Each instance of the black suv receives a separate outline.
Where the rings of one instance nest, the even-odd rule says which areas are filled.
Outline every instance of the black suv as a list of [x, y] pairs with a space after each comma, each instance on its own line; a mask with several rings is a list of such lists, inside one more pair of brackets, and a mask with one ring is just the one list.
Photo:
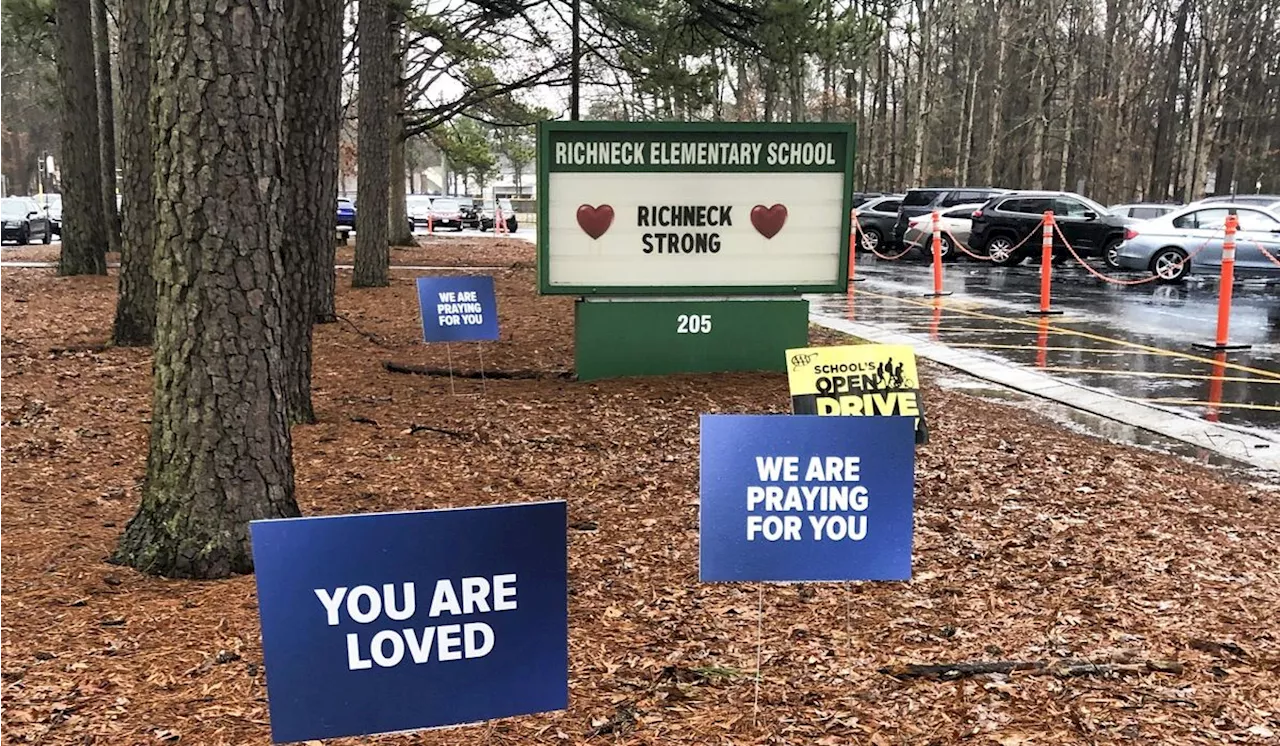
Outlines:
[[[995, 264], [1006, 266], [1016, 264], [1030, 256], [1038, 256], [1041, 250], [1040, 224], [1046, 211], [1052, 211], [1062, 234], [1080, 256], [1101, 256], [1110, 268], [1118, 268], [1117, 250], [1125, 235], [1125, 227], [1135, 222], [1129, 218], [1110, 214], [1103, 206], [1077, 194], [1066, 192], [1023, 191], [1004, 194], [991, 199], [973, 214], [970, 243], [973, 247], [985, 250]], [[1054, 238], [1055, 258], [1061, 259], [1067, 253], [1056, 233]]]
[[908, 191], [903, 199], [893, 231], [891, 243], [900, 247], [911, 218], [958, 205], [969, 203], [982, 203], [992, 197], [1008, 191], [1003, 189], [983, 187], [942, 187], [912, 189]]

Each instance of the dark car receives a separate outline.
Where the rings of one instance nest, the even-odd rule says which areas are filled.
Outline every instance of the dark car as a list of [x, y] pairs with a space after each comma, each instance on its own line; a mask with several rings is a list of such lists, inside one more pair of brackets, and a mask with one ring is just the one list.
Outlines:
[[502, 198], [498, 200], [496, 206], [493, 201], [484, 202], [478, 209], [479, 230], [484, 231], [489, 231], [494, 229], [497, 209], [501, 209], [507, 232], [515, 232], [519, 226], [514, 209], [509, 199]]
[[52, 232], [49, 220], [42, 209], [33, 199], [26, 197], [7, 197], [0, 200], [0, 218], [3, 222], [2, 239], [24, 245], [37, 238], [45, 244], [51, 244]]
[[895, 246], [900, 246], [911, 218], [939, 210], [969, 203], [983, 203], [992, 197], [1006, 192], [1008, 190], [986, 187], [939, 187], [910, 189], [903, 198], [890, 242]]
[[879, 197], [888, 196], [884, 193], [878, 192], [852, 192], [852, 206], [856, 208], [861, 206]]
[[349, 198], [337, 198], [336, 209], [336, 220], [337, 232], [344, 242], [349, 239], [350, 233], [355, 229], [356, 212], [354, 204]]
[[[62, 206], [62, 198], [60, 194], [56, 193], [46, 193], [35, 198], [37, 202], [43, 210], [45, 215], [49, 220], [51, 232], [56, 235], [61, 235]], [[117, 195], [117, 210], [120, 206], [120, 195]]]
[[861, 235], [860, 248], [872, 251], [878, 250], [885, 242], [886, 238], [892, 235], [903, 195], [887, 195], [875, 198], [855, 208]]
[[[1016, 264], [1030, 256], [1038, 256], [1041, 250], [1040, 225], [1045, 212], [1052, 211], [1062, 234], [1080, 256], [1100, 256], [1112, 268], [1119, 268], [1117, 251], [1125, 236], [1126, 226], [1138, 222], [1129, 218], [1110, 214], [1104, 206], [1077, 194], [1066, 192], [1025, 191], [1004, 194], [991, 199], [973, 214], [970, 238], [973, 247], [984, 250], [994, 263], [1003, 266]], [[1056, 233], [1054, 242], [1055, 258], [1063, 258], [1067, 252]]]

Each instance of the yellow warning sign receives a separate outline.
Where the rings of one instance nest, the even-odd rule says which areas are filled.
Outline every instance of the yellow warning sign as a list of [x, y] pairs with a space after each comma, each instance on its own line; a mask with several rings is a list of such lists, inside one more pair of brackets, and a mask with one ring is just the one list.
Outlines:
[[842, 346], [787, 349], [789, 389], [794, 413], [830, 416], [867, 416], [888, 415], [916, 417], [916, 443], [927, 443], [928, 433], [913, 348], [906, 345], [865, 344]]

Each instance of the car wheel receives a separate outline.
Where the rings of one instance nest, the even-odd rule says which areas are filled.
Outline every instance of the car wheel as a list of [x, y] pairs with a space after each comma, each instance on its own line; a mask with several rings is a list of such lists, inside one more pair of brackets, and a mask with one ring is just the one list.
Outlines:
[[1119, 256], [1119, 248], [1122, 242], [1120, 239], [1115, 239], [1106, 244], [1103, 254], [1104, 261], [1109, 268], [1114, 269], [1120, 269]]
[[47, 224], [44, 231], [43, 242], [44, 245], [50, 245], [52, 241], [52, 230]]
[[861, 247], [865, 250], [874, 252], [877, 251], [883, 242], [883, 237], [879, 229], [875, 228], [861, 230]]
[[1190, 264], [1187, 253], [1178, 247], [1165, 247], [1156, 252], [1150, 263], [1150, 268], [1153, 274], [1158, 277], [1162, 283], [1178, 283], [1184, 280], [1190, 271]]
[[29, 227], [21, 230], [18, 236], [17, 241], [18, 245], [28, 245], [30, 242], [30, 231]]
[[942, 235], [939, 239], [940, 242], [939, 249], [941, 259], [945, 262], [953, 260], [954, 256], [953, 246], [948, 236]]
[[1007, 236], [1000, 235], [992, 237], [988, 242], [986, 249], [988, 255], [993, 263], [999, 266], [1010, 266], [1019, 262], [1023, 258], [1014, 251], [1014, 241]]

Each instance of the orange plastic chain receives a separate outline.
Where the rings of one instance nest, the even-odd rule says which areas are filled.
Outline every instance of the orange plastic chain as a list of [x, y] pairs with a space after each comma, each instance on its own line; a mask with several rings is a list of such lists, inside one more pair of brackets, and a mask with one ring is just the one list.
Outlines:
[[1254, 244], [1270, 262], [1280, 267], [1280, 259], [1271, 254], [1261, 243], [1250, 241], [1249, 243]]
[[[1082, 258], [1070, 244], [1055, 223], [1055, 231], [1073, 257], [1091, 274], [1107, 282], [1123, 286], [1137, 286], [1165, 279], [1159, 275], [1153, 274], [1152, 276], [1136, 280], [1123, 280], [1110, 277], [1096, 270]], [[1187, 263], [1196, 255], [1206, 247], [1212, 239], [1208, 239], [1176, 265], [1179, 269]]]

